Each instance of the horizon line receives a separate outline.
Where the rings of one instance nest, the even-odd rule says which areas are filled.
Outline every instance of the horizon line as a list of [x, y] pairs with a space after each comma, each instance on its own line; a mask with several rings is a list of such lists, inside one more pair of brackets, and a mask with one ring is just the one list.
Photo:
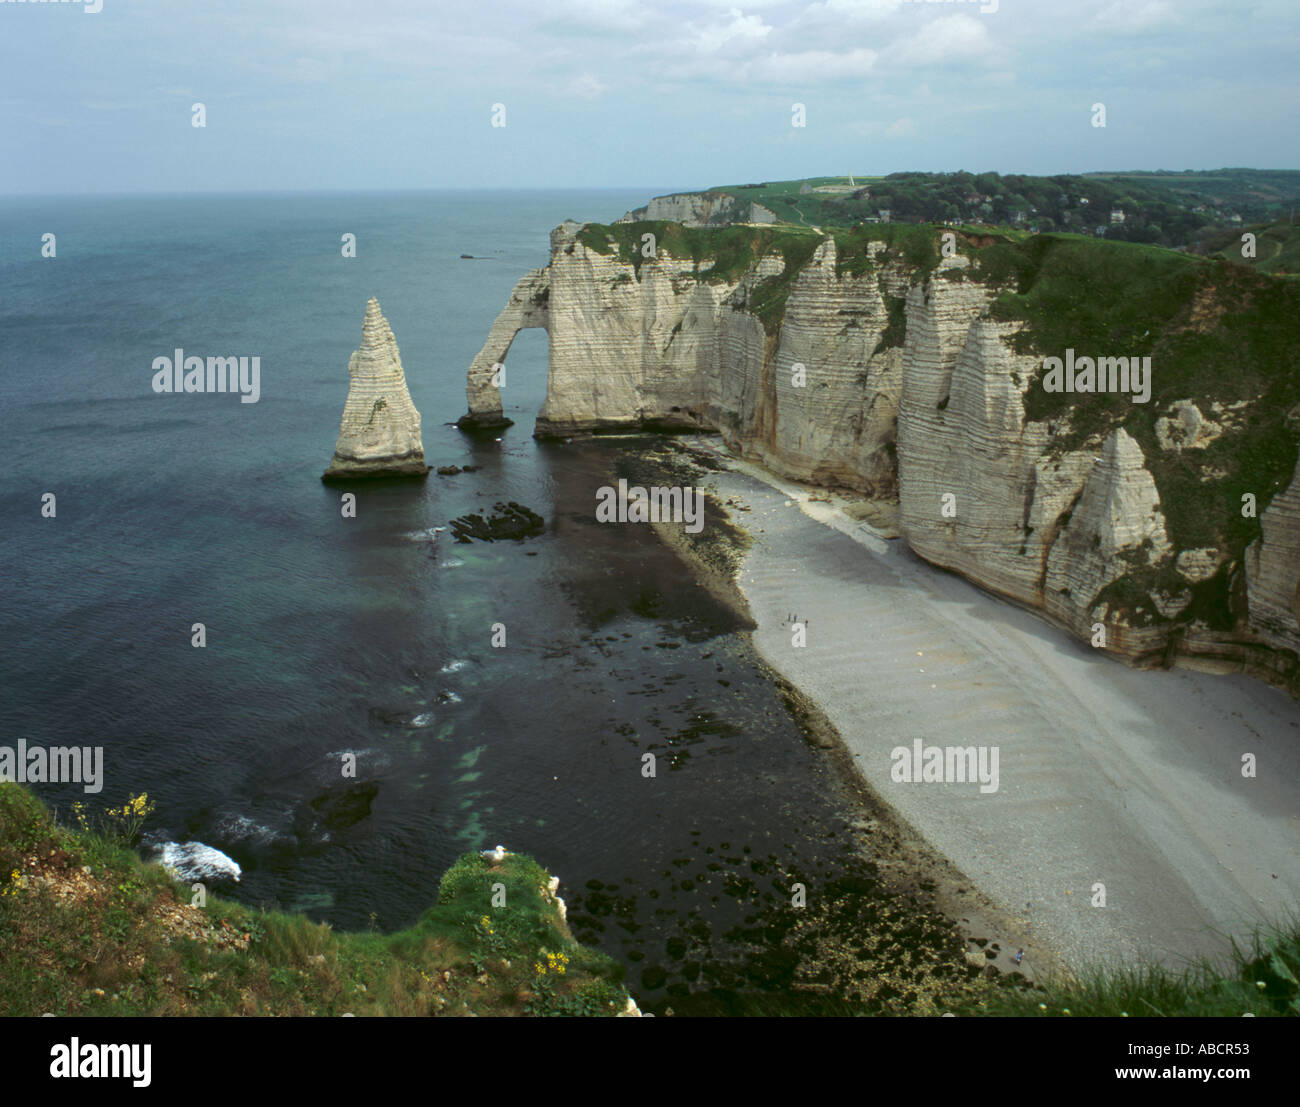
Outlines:
[[[17, 199], [72, 199], [146, 197], [258, 196], [431, 193], [437, 192], [462, 193], [608, 192], [642, 190], [663, 187], [640, 183], [604, 185], [573, 185], [497, 186], [454, 185], [397, 187], [347, 186], [332, 187], [197, 189], [184, 190], [162, 189], [116, 190], [72, 192], [0, 192], [0, 200]], [[1214, 168], [1150, 169], [1094, 169], [1071, 172], [1034, 173], [960, 169], [944, 170], [901, 169], [891, 173], [833, 174], [812, 173], [790, 178], [771, 178], [758, 183], [764, 184], [783, 183], [787, 181], [857, 177], [883, 179], [902, 173], [918, 173], [928, 175], [948, 175], [962, 172], [977, 176], [991, 171], [1002, 177], [1013, 176], [1052, 178], [1127, 173], [1160, 174], [1208, 173], [1234, 171], [1271, 172], [1300, 172], [1300, 168], [1252, 166], [1219, 166]], [[675, 188], [656, 195], [668, 195], [744, 186], [735, 184]]]

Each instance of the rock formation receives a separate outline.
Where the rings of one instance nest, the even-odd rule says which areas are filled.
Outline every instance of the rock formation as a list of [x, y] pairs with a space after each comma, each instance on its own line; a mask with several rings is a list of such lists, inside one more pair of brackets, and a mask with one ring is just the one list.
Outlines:
[[240, 882], [242, 870], [238, 863], [221, 851], [202, 843], [193, 841], [182, 843], [167, 841], [155, 846], [156, 860], [179, 879], [187, 883], [194, 881], [216, 883], [228, 881]]
[[[1247, 551], [1226, 541], [1175, 544], [1157, 475], [1196, 464], [1202, 486], [1220, 478], [1210, 453], [1252, 418], [1249, 400], [1177, 400], [1142, 423], [1141, 405], [1130, 405], [1134, 427], [1112, 417], [1079, 434], [1071, 425], [1076, 406], [1050, 418], [1028, 417], [1042, 352], [1027, 352], [1019, 338], [1026, 324], [994, 309], [1004, 285], [984, 275], [978, 249], [934, 259], [924, 268], [884, 230], [849, 263], [829, 234], [787, 273], [787, 254], [774, 247], [718, 279], [710, 256], [677, 256], [660, 243], [653, 258], [630, 257], [612, 229], [568, 223], [552, 232], [550, 264], [521, 280], [469, 374], [470, 423], [500, 419], [500, 393], [483, 385], [485, 371], [503, 359], [519, 327], [544, 326], [549, 334], [548, 388], [535, 433], [560, 436], [605, 429], [718, 431], [732, 451], [787, 477], [853, 491], [898, 508], [898, 531], [918, 555], [1027, 606], [1094, 643], [1101, 623], [1105, 649], [1132, 661], [1163, 665], [1177, 656], [1259, 672], [1300, 691], [1300, 474], [1270, 502], [1261, 494], [1261, 536]], [[660, 199], [690, 205], [695, 220], [714, 218], [697, 196]]]
[[779, 222], [776, 214], [763, 205], [753, 202], [745, 202], [726, 192], [700, 192], [675, 194], [653, 198], [646, 206], [628, 212], [616, 222], [623, 223], [645, 221], [669, 221], [692, 227], [729, 225], [742, 222], [766, 224]]
[[1300, 463], [1288, 488], [1273, 499], [1261, 517], [1261, 537], [1248, 548], [1246, 555], [1246, 579], [1252, 620], [1262, 637], [1278, 647], [1294, 649], [1300, 638]]
[[350, 385], [333, 458], [322, 479], [329, 480], [405, 475], [424, 476], [428, 471], [421, 444], [420, 416], [408, 394], [400, 354], [391, 329], [376, 298], [371, 298], [366, 306], [361, 347], [350, 356], [349, 367]]
[[468, 413], [459, 420], [459, 427], [468, 430], [499, 428], [513, 423], [503, 415], [499, 380], [496, 375], [497, 366], [503, 365], [509, 349], [520, 330], [535, 327], [548, 328], [549, 269], [534, 269], [517, 282], [506, 305], [498, 316], [481, 351], [472, 362], [467, 377]]

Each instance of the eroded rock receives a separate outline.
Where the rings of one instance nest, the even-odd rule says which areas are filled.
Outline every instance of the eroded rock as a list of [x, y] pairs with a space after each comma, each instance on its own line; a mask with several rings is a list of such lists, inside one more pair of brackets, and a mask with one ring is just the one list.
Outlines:
[[327, 481], [386, 476], [425, 476], [428, 471], [422, 450], [420, 416], [409, 395], [397, 343], [376, 299], [371, 297], [366, 306], [361, 347], [353, 353], [348, 366], [350, 385], [333, 458], [323, 477]]

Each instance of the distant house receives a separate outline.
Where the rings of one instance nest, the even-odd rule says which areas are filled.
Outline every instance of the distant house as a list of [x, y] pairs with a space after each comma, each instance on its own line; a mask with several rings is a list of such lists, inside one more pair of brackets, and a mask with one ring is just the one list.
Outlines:
[[1024, 222], [1026, 217], [1024, 212], [1020, 210], [1015, 210], [1011, 215], [1012, 222], [1018, 224]]
[[800, 195], [807, 195], [813, 193], [813, 188], [806, 181], [800, 185], [799, 192]]
[[876, 224], [880, 223], [879, 217], [875, 216], [868, 216], [863, 219], [863, 223]]
[[882, 223], [889, 223], [891, 218], [891, 209], [881, 209], [879, 212], [879, 218]]
[[1085, 206], [1090, 204], [1090, 200], [1086, 197], [1081, 197], [1079, 202], [1081, 206]]
[[1031, 235], [1038, 235], [1040, 232], [1040, 228], [1035, 225], [1031, 225], [1029, 229]]
[[1233, 214], [1228, 217], [1229, 222], [1236, 224], [1240, 224], [1242, 221], [1242, 216], [1238, 214]]
[[1110, 222], [1113, 224], [1123, 224], [1125, 221], [1125, 212], [1121, 209], [1113, 209], [1110, 213]]
[[1107, 227], [1103, 225], [1097, 225], [1094, 231], [1094, 235], [1098, 237], [1102, 237], [1106, 235], [1107, 231]]
[[1191, 210], [1196, 214], [1203, 214], [1207, 213], [1207, 209], [1205, 205], [1197, 205]]
[[983, 199], [980, 194], [974, 193], [969, 193], [964, 197], [966, 203], [980, 203]]

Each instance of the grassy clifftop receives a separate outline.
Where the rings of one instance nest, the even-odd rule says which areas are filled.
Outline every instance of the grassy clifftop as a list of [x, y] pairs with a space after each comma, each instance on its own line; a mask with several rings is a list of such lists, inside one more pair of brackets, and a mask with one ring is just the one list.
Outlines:
[[620, 969], [612, 960], [575, 942], [548, 887], [550, 875], [525, 855], [509, 855], [497, 866], [475, 854], [465, 854], [442, 876], [437, 902], [413, 927], [392, 935], [339, 933], [299, 916], [257, 910], [209, 896], [204, 906], [192, 905], [193, 893], [158, 865], [145, 865], [135, 853], [101, 834], [58, 826], [42, 803], [21, 785], [0, 782], [0, 1016], [67, 1015], [499, 1015], [618, 1015], [628, 1006]]
[[[552, 894], [547, 872], [524, 855], [509, 855], [497, 866], [476, 854], [463, 855], [442, 878], [436, 904], [410, 929], [392, 935], [339, 933], [299, 916], [266, 912], [209, 897], [204, 907], [191, 904], [191, 890], [103, 835], [60, 827], [40, 801], [21, 785], [0, 782], [0, 1017], [49, 1014], [94, 1016], [363, 1015], [619, 1015], [629, 1005], [620, 970], [608, 957], [575, 943]], [[893, 936], [876, 952], [862, 947], [864, 921], [854, 912], [835, 923], [837, 954], [822, 945], [812, 984], [786, 992], [727, 993], [735, 1015], [873, 1014], [1054, 1015], [1300, 1015], [1300, 928], [1293, 921], [1258, 937], [1224, 966], [1199, 962], [1180, 972], [1143, 964], [1030, 987], [1014, 978], [989, 979], [976, 967], [933, 979], [920, 1003], [865, 1003], [854, 991], [893, 995], [919, 967]], [[831, 895], [825, 914], [807, 919], [813, 930], [826, 926], [844, 905]], [[767, 952], [777, 962], [790, 951], [775, 946]]]

